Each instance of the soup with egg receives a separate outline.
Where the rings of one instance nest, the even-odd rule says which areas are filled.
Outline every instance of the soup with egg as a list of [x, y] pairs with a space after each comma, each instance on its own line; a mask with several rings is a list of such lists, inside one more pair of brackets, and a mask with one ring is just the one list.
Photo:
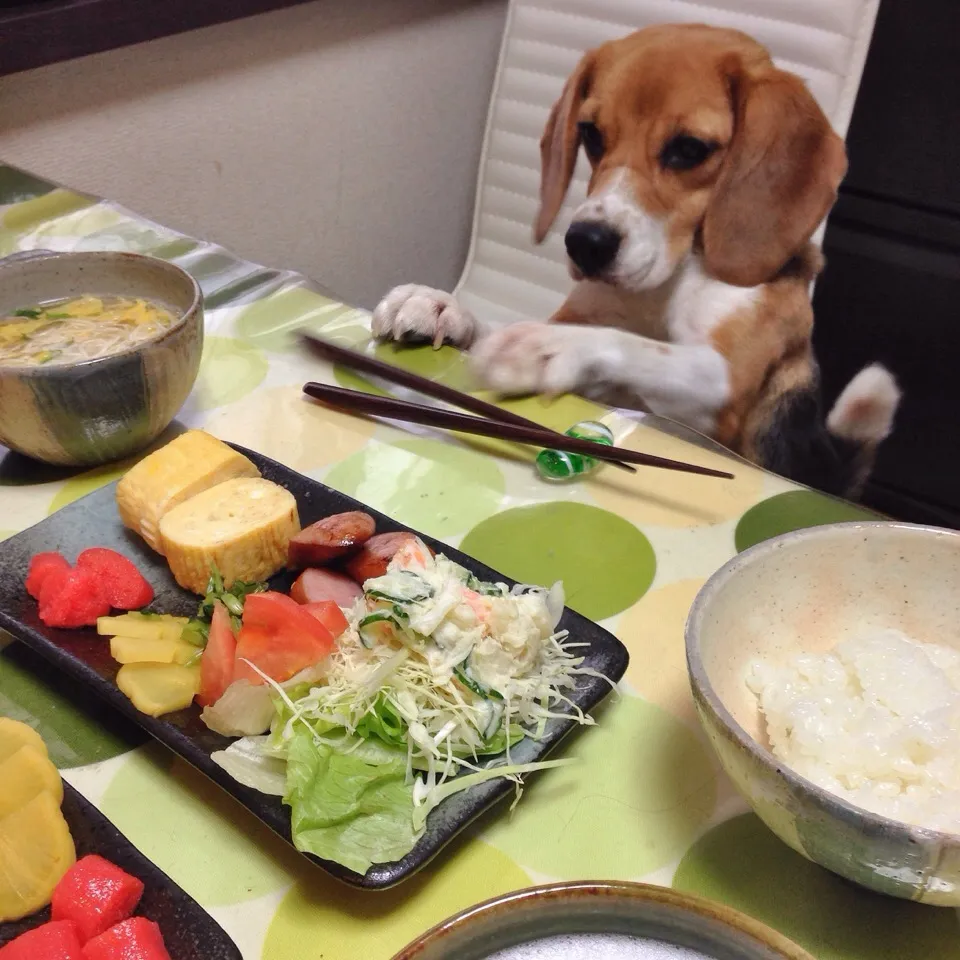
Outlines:
[[118, 296], [97, 296], [88, 294], [23, 308], [0, 318], [0, 366], [67, 365], [119, 353], [145, 341], [156, 338], [171, 328], [179, 318], [167, 308], [151, 300]]

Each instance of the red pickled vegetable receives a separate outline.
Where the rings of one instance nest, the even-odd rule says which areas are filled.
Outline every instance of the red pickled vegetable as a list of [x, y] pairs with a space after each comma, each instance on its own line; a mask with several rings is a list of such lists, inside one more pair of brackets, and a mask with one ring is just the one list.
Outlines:
[[22, 934], [6, 945], [0, 948], [0, 960], [84, 960], [82, 945], [75, 926], [71, 921], [61, 920], [48, 922]]
[[149, 604], [155, 598], [153, 589], [130, 559], [115, 551], [102, 547], [92, 547], [81, 552], [77, 559], [76, 565], [78, 569], [87, 569], [95, 575], [100, 583], [101, 591], [111, 607], [122, 610], [136, 610]]
[[69, 920], [75, 924], [81, 939], [84, 943], [131, 916], [141, 898], [144, 888], [143, 882], [100, 856], [92, 854], [81, 858], [69, 868], [54, 890], [51, 905], [52, 920]]
[[95, 625], [99, 617], [109, 615], [111, 605], [103, 596], [97, 576], [88, 569], [76, 568], [67, 570], [53, 571], [44, 579], [39, 595], [39, 615], [42, 622], [50, 627], [71, 628]]
[[133, 917], [117, 924], [85, 944], [82, 951], [83, 960], [172, 960], [165, 946], [159, 926], [154, 922], [142, 917]]
[[35, 599], [39, 599], [41, 586], [50, 573], [58, 571], [67, 571], [70, 567], [68, 561], [58, 552], [43, 552], [34, 555], [31, 559], [26, 580], [26, 588], [29, 595]]

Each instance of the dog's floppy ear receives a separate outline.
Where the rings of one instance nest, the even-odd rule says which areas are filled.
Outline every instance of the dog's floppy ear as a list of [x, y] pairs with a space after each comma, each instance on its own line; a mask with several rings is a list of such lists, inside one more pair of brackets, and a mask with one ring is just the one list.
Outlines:
[[541, 243], [557, 216], [572, 178], [579, 146], [578, 121], [579, 110], [587, 94], [595, 64], [595, 53], [591, 51], [585, 54], [566, 83], [560, 98], [552, 108], [540, 142], [541, 162], [540, 207], [534, 227], [534, 241]]
[[750, 287], [770, 280], [807, 241], [835, 201], [837, 188], [846, 170], [846, 148], [801, 79], [771, 66], [754, 76], [741, 75], [731, 78], [736, 122], [731, 146], [705, 214], [702, 230], [704, 260], [709, 272], [723, 282]]

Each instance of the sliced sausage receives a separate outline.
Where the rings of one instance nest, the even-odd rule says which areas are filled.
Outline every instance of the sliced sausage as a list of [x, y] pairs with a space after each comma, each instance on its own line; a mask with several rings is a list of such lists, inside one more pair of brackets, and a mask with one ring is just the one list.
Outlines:
[[300, 604], [316, 603], [331, 600], [343, 608], [350, 608], [362, 593], [360, 586], [345, 574], [332, 570], [320, 568], [311, 568], [304, 571], [294, 583], [290, 591], [290, 597]]
[[375, 533], [375, 521], [368, 513], [353, 511], [329, 516], [305, 528], [290, 541], [288, 552], [288, 568], [293, 569], [322, 565], [354, 552]]
[[390, 562], [405, 543], [416, 539], [415, 535], [406, 531], [377, 534], [367, 540], [360, 550], [345, 563], [345, 569], [358, 583], [363, 584], [366, 580], [385, 575]]

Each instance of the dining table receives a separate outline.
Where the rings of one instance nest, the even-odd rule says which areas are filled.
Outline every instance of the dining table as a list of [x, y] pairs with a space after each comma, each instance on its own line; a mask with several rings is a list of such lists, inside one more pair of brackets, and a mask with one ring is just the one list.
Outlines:
[[[559, 749], [576, 762], [530, 777], [515, 809], [501, 803], [472, 824], [415, 875], [387, 891], [367, 891], [342, 884], [299, 854], [218, 786], [19, 642], [0, 634], [0, 714], [28, 722], [40, 732], [63, 776], [218, 921], [248, 960], [387, 960], [424, 931], [458, 911], [510, 891], [550, 881], [627, 880], [663, 885], [723, 902], [779, 930], [821, 960], [960, 959], [958, 912], [879, 896], [844, 881], [786, 847], [751, 811], [722, 772], [697, 718], [687, 676], [683, 625], [693, 599], [706, 580], [736, 554], [767, 538], [802, 527], [874, 516], [867, 511], [774, 476], [665, 421], [604, 407], [577, 396], [491, 400], [560, 432], [585, 419], [605, 422], [620, 446], [732, 472], [729, 480], [641, 467], [633, 474], [606, 466], [566, 483], [540, 479], [532, 450], [505, 442], [350, 415], [306, 399], [301, 388], [309, 380], [376, 392], [384, 385], [313, 357], [299, 345], [296, 330], [310, 331], [463, 391], [480, 393], [463, 354], [454, 349], [375, 344], [368, 315], [303, 275], [246, 261], [218, 244], [186, 236], [104, 199], [65, 188], [22, 170], [0, 165], [0, 256], [28, 249], [133, 251], [172, 261], [197, 278], [205, 297], [205, 340], [198, 378], [172, 429], [198, 428], [261, 453], [454, 547], [523, 583], [563, 582], [568, 606], [616, 634], [631, 654], [626, 674], [586, 726]], [[0, 538], [9, 537], [123, 475], [137, 458], [85, 470], [45, 466], [0, 448]]]

